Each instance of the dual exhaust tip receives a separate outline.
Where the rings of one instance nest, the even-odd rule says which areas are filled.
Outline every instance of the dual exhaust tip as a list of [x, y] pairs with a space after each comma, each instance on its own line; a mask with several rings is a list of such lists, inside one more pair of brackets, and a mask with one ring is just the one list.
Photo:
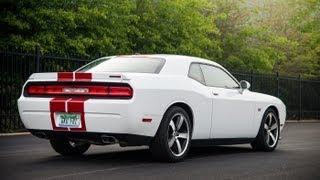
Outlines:
[[114, 136], [102, 135], [101, 136], [101, 140], [103, 144], [114, 144], [118, 142], [118, 141]]

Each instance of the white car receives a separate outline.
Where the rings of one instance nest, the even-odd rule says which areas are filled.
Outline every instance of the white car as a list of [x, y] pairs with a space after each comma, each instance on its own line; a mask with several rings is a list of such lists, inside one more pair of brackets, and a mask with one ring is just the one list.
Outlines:
[[40, 73], [32, 74], [23, 87], [22, 95], [18, 100], [18, 105], [20, 116], [26, 128], [37, 137], [49, 139], [54, 150], [63, 155], [79, 155], [85, 152], [91, 144], [104, 145], [118, 143], [122, 146], [148, 145], [154, 157], [160, 160], [175, 162], [183, 159], [188, 152], [190, 146], [199, 146], [250, 143], [255, 150], [272, 151], [276, 148], [280, 133], [284, 126], [286, 114], [286, 108], [282, 101], [275, 97], [249, 91], [250, 84], [245, 81], [238, 82], [227, 70], [220, 65], [212, 61], [194, 57], [175, 55], [160, 55], [137, 55], [102, 57], [82, 67], [74, 72]]

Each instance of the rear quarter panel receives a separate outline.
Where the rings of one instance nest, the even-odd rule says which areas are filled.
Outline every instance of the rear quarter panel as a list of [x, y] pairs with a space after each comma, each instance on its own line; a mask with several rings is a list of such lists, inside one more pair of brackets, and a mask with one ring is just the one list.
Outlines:
[[[135, 129], [136, 133], [142, 133], [138, 131], [146, 131], [147, 129], [151, 130], [154, 136], [161, 122], [161, 120], [167, 109], [173, 104], [179, 102], [185, 103], [192, 109], [193, 115], [193, 139], [209, 138], [211, 123], [211, 108], [212, 102], [210, 98], [206, 96], [207, 92], [204, 92], [203, 88], [200, 88], [201, 84], [185, 76], [181, 76], [175, 75], [176, 76], [163, 75], [145, 74], [143, 77], [140, 73], [139, 75], [127, 75], [131, 78], [130, 83], [134, 90], [134, 107], [130, 110], [137, 114], [137, 116], [149, 117], [158, 117], [152, 121], [151, 128], [146, 128], [143, 124]], [[142, 120], [142, 117], [135, 117]]]

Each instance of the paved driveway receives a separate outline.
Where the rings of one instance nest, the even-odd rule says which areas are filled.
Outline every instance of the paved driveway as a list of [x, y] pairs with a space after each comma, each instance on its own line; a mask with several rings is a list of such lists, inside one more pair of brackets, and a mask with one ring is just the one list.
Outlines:
[[0, 137], [0, 179], [101, 179], [173, 179], [271, 179], [320, 179], [320, 123], [287, 123], [280, 142], [276, 151], [271, 153], [259, 152], [252, 151], [249, 145], [224, 146], [192, 149], [188, 157], [184, 162], [172, 164], [166, 163], [153, 162], [147, 147], [139, 147], [121, 148], [117, 145], [109, 146], [92, 146], [88, 152], [82, 157], [75, 158], [58, 156], [51, 148], [48, 141], [36, 138], [30, 135], [25, 135], [5, 137]]

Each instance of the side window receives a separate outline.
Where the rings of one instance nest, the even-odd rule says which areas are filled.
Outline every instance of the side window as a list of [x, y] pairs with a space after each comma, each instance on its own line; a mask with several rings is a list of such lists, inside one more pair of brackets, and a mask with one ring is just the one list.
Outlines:
[[199, 64], [194, 63], [190, 65], [189, 73], [188, 76], [193, 79], [203, 84], [205, 84], [203, 75]]
[[200, 66], [204, 76], [205, 81], [207, 86], [217, 87], [230, 88], [238, 88], [239, 86], [233, 78], [229, 76], [226, 72], [219, 68], [213, 66], [200, 64]]

